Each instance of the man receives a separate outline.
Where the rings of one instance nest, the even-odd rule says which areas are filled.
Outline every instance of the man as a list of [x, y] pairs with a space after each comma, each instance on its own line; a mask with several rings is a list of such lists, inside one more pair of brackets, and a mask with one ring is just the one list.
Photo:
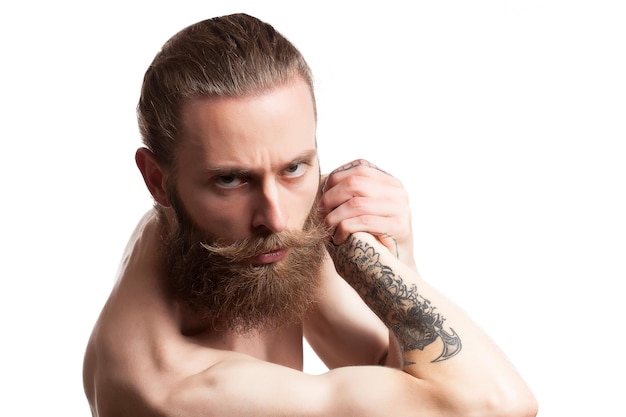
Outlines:
[[[400, 182], [368, 162], [359, 159], [321, 178], [316, 148], [316, 112], [310, 68], [296, 49], [269, 25], [243, 13], [200, 22], [181, 31], [164, 45], [145, 75], [137, 114], [145, 146], [136, 151], [136, 161], [156, 206], [144, 216], [131, 237], [121, 265], [119, 278], [96, 324], [84, 358], [84, 387], [94, 416], [478, 416], [535, 416], [537, 406], [531, 393], [500, 351], [464, 313], [420, 278], [414, 261], [408, 199]], [[303, 374], [303, 335], [331, 370], [323, 375]]]

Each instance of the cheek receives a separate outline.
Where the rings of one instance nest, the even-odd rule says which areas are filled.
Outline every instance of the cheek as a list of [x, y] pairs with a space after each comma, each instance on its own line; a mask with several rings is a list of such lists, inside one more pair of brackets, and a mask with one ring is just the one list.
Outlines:
[[304, 190], [296, 195], [292, 207], [297, 207], [297, 213], [295, 210], [291, 210], [291, 214], [295, 220], [297, 218], [298, 225], [301, 229], [309, 215], [311, 210], [315, 203], [318, 196], [319, 184], [319, 180], [315, 178], [315, 181], [311, 181]]
[[195, 189], [187, 189], [180, 187], [181, 191], [180, 196], [181, 201], [187, 214], [198, 227], [211, 235], [238, 238], [246, 237], [247, 233], [246, 224], [249, 205], [247, 201], [235, 201], [227, 199], [219, 198], [213, 195], [207, 195], [203, 190]]
[[224, 238], [228, 240], [235, 239], [240, 239], [250, 237], [249, 224], [250, 224], [249, 215], [244, 204], [215, 204], [211, 205], [204, 205], [204, 209], [199, 210], [197, 214], [194, 214], [194, 218], [200, 227], [214, 236]]

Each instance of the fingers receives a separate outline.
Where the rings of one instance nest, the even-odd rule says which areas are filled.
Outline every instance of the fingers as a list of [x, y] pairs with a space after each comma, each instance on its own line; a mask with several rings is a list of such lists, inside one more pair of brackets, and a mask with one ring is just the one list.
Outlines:
[[390, 250], [394, 255], [398, 256], [398, 243], [394, 237], [398, 232], [395, 228], [396, 221], [392, 218], [386, 218], [378, 216], [371, 216], [367, 215], [347, 219], [338, 224], [332, 237], [333, 243], [340, 245], [351, 235], [360, 232], [366, 232], [374, 236]]
[[410, 220], [410, 213], [408, 207], [408, 196], [400, 181], [374, 165], [365, 160], [357, 160], [343, 166], [332, 172], [326, 179], [322, 189], [323, 194], [320, 203], [326, 224], [335, 229], [334, 240], [336, 244], [342, 243], [350, 234], [361, 231], [380, 236], [406, 233], [406, 228]]
[[335, 229], [334, 238], [335, 243], [340, 243], [352, 233], [360, 231], [367, 232], [375, 235], [390, 234], [397, 234], [409, 215], [407, 209], [408, 205], [405, 199], [388, 193], [377, 196], [358, 196], [349, 198], [326, 214], [325, 220], [326, 224]]
[[321, 186], [320, 211], [326, 225], [334, 230], [332, 238], [335, 245], [341, 245], [353, 234], [363, 232], [372, 235], [396, 257], [409, 266], [416, 269], [413, 253], [413, 238], [408, 194], [400, 181], [368, 161], [360, 159], [340, 167], [324, 178]]
[[[335, 170], [323, 179], [321, 206], [328, 213], [345, 203], [349, 203], [359, 215], [359, 208], [372, 209], [373, 205], [366, 207], [363, 201], [368, 198], [377, 198], [381, 200], [398, 193], [405, 193], [402, 184], [395, 178], [367, 161], [357, 160]], [[375, 214], [382, 214], [379, 209]]]
[[323, 180], [322, 191], [324, 193], [338, 184], [347, 179], [360, 176], [362, 177], [376, 179], [390, 185], [401, 186], [399, 181], [389, 174], [368, 161], [362, 159], [358, 159], [334, 170], [327, 176]]

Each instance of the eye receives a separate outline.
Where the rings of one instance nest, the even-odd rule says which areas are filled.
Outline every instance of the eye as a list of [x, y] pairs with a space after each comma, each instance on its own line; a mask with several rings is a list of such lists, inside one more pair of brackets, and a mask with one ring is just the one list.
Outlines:
[[297, 177], [303, 175], [306, 167], [306, 164], [303, 162], [299, 162], [290, 166], [284, 170], [285, 175], [291, 177]]
[[239, 176], [232, 174], [227, 175], [221, 175], [214, 178], [214, 183], [218, 186], [224, 188], [235, 188], [241, 185], [245, 182], [245, 179]]

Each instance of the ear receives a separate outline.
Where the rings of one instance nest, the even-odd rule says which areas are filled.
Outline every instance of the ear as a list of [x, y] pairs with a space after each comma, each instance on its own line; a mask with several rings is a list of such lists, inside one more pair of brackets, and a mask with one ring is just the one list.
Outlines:
[[136, 151], [135, 160], [137, 165], [143, 177], [146, 186], [156, 202], [165, 207], [170, 207], [165, 184], [166, 175], [164, 171], [158, 163], [152, 152], [146, 148], [140, 148]]

